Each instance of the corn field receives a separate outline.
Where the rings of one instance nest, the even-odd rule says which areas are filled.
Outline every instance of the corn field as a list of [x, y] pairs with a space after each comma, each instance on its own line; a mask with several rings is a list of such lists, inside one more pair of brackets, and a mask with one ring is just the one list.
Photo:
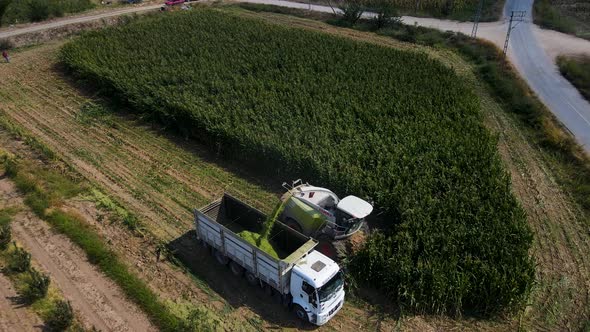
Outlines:
[[385, 225], [350, 262], [350, 269], [358, 282], [381, 288], [401, 306], [427, 312], [501, 311], [520, 303], [533, 281], [533, 265], [528, 253], [532, 238], [522, 209], [511, 192], [510, 180], [498, 157], [495, 138], [484, 128], [477, 98], [452, 70], [423, 54], [372, 45], [301, 29], [287, 28], [210, 9], [195, 9], [189, 13], [175, 13], [136, 20], [124, 26], [88, 33], [65, 46], [60, 57], [69, 70], [143, 115], [160, 121], [211, 146], [211, 150], [261, 173], [274, 175], [283, 179], [302, 178], [340, 193], [372, 198]]

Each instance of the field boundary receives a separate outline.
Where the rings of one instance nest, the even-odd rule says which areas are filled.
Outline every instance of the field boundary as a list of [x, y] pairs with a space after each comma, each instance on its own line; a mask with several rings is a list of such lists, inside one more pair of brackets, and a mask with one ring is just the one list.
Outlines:
[[[34, 213], [54, 227], [58, 231], [66, 236], [86, 253], [90, 262], [95, 265], [121, 288], [125, 294], [145, 312], [153, 323], [163, 331], [176, 331], [182, 323], [180, 319], [171, 313], [154, 292], [140, 279], [131, 272], [127, 267], [91, 227], [78, 217], [59, 208], [59, 200], [64, 199], [58, 194], [49, 192], [41, 185], [44, 181], [40, 176], [39, 172], [47, 172], [74, 186], [78, 186], [65, 176], [49, 169], [41, 170], [38, 166], [30, 164], [25, 165], [21, 160], [7, 158], [3, 162], [7, 176], [13, 180], [18, 188], [25, 196], [25, 204], [29, 206]], [[0, 122], [0, 126], [10, 131], [13, 136], [25, 138], [31, 147], [40, 151], [45, 157], [56, 158], [50, 149], [23, 131], [14, 131], [15, 127], [7, 127], [4, 119]]]

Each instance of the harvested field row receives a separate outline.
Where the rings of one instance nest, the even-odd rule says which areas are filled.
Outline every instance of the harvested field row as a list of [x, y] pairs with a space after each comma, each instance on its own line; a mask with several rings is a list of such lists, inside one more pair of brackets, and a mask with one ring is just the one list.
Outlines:
[[[13, 217], [11, 222], [13, 238], [27, 250], [43, 272], [47, 273], [51, 278], [51, 282], [63, 293], [65, 298], [71, 302], [74, 309], [87, 329], [96, 328], [103, 331], [156, 331], [148, 319], [136, 306], [126, 300], [119, 288], [88, 262], [83, 252], [62, 235], [55, 234], [46, 223], [33, 214], [23, 203], [22, 195], [8, 178], [1, 178], [0, 183], [0, 196], [7, 205], [3, 204], [0, 208], [9, 206], [21, 210]], [[28, 322], [33, 315], [22, 313], [28, 309], [16, 310], [18, 316], [25, 318], [21, 324]], [[42, 321], [36, 319], [37, 326], [32, 326], [6, 330], [21, 330], [33, 327], [43, 327]], [[17, 324], [20, 322], [7, 320], [6, 325]], [[16, 296], [13, 301], [18, 301]]]

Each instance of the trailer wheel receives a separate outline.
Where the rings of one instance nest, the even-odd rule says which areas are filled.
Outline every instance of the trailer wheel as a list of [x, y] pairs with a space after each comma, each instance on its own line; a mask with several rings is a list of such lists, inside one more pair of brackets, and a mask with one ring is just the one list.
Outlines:
[[301, 233], [302, 233], [302, 229], [298, 222], [291, 218], [287, 218], [285, 221], [285, 225], [286, 225], [291, 228]]
[[227, 265], [229, 261], [229, 259], [222, 253], [218, 250], [215, 250], [214, 255], [219, 264], [223, 265]]
[[230, 269], [235, 276], [241, 276], [244, 272], [244, 268], [237, 263], [233, 261], [229, 261], [231, 262], [229, 263]]
[[250, 285], [255, 286], [259, 284], [258, 278], [252, 273], [248, 271], [246, 271], [245, 276], [246, 279]]
[[308, 322], [309, 321], [308, 316], [305, 310], [299, 305], [295, 305], [294, 308], [294, 312], [297, 317], [298, 318], [306, 322]]
[[265, 284], [264, 287], [264, 292], [269, 296], [273, 296], [274, 290], [269, 284]]
[[209, 250], [209, 244], [203, 239], [201, 240], [200, 241], [201, 245], [203, 249], [208, 250]]

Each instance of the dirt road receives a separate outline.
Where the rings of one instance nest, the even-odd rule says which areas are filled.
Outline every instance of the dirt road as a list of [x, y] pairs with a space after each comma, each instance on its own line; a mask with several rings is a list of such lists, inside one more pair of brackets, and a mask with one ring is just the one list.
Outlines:
[[40, 318], [25, 306], [22, 306], [18, 301], [18, 295], [15, 290], [10, 281], [4, 274], [0, 273], [0, 331], [4, 332], [21, 331], [25, 332], [42, 331], [44, 325]]
[[96, 13], [84, 14], [55, 20], [47, 22], [32, 24], [27, 24], [23, 26], [19, 26], [14, 28], [6, 28], [0, 29], [0, 39], [12, 37], [24, 34], [32, 33], [61, 27], [74, 24], [98, 20], [111, 17], [159, 9], [163, 4], [156, 4], [154, 5], [134, 6], [130, 8], [119, 9], [115, 10], [102, 12], [97, 14]]
[[[22, 198], [11, 181], [4, 177], [0, 182], [0, 196], [3, 200], [10, 201], [22, 209], [13, 218], [12, 224], [13, 238], [28, 251], [41, 270], [49, 274], [52, 284], [56, 286], [71, 303], [75, 311], [79, 313], [80, 319], [89, 329], [93, 327], [103, 331], [156, 331], [147, 318], [134, 304], [128, 301], [120, 289], [109, 279], [88, 262], [84, 253], [64, 236], [56, 233], [51, 230], [48, 224], [41, 220], [23, 205]], [[0, 277], [0, 289], [4, 290], [4, 283]], [[17, 311], [17, 315], [26, 316]], [[32, 320], [28, 319], [25, 323]]]

